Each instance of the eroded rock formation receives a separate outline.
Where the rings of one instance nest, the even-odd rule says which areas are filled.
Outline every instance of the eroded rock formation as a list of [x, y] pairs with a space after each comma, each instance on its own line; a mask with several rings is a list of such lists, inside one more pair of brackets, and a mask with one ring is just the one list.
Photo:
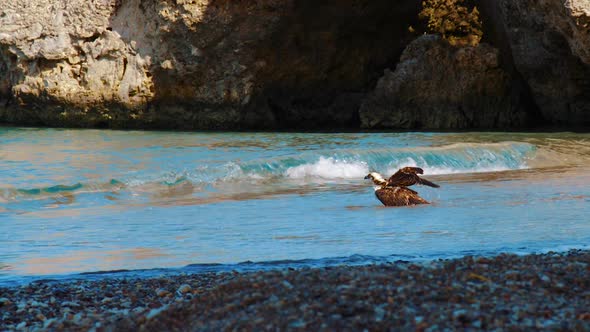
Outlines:
[[0, 11], [0, 52], [4, 63], [1, 70], [2, 88], [0, 92], [0, 114], [4, 121], [27, 124], [69, 125], [74, 126], [93, 126], [113, 121], [118, 113], [125, 112], [130, 117], [143, 110], [154, 94], [153, 84], [148, 70], [149, 58], [140, 56], [132, 44], [124, 42], [118, 33], [111, 31], [109, 20], [117, 8], [114, 3], [107, 1], [57, 1], [49, 0], [33, 1], [19, 0], [11, 2], [4, 2]]
[[443, 129], [470, 128], [492, 128], [522, 126], [526, 124], [527, 116], [523, 109], [512, 109], [518, 103], [510, 98], [510, 77], [499, 65], [498, 50], [484, 43], [474, 47], [453, 47], [436, 35], [424, 35], [411, 43], [404, 52], [394, 72], [389, 71], [380, 79], [374, 92], [365, 101], [360, 110], [361, 126], [365, 128]]
[[241, 1], [219, 0], [15, 0], [0, 2], [0, 123], [84, 127], [192, 129], [358, 128], [362, 125], [367, 128], [464, 128], [519, 127], [534, 124], [590, 125], [590, 11], [587, 0], [480, 0], [484, 25], [484, 41], [490, 44], [474, 48], [454, 49], [424, 37], [409, 46], [400, 62], [400, 54], [413, 38], [407, 27], [416, 24], [421, 1], [353, 0], [249, 0]]

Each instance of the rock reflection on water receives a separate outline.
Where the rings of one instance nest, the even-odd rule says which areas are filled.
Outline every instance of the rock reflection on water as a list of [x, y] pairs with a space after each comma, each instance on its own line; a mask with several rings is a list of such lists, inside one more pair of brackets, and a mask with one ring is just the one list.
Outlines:
[[48, 257], [31, 257], [19, 262], [13, 270], [13, 272], [25, 275], [45, 275], [102, 270], [134, 269], [143, 266], [142, 261], [162, 261], [163, 267], [174, 265], [167, 264], [162, 258], [169, 257], [170, 255], [157, 248], [123, 248], [115, 250], [79, 251], [70, 251], [59, 255]]

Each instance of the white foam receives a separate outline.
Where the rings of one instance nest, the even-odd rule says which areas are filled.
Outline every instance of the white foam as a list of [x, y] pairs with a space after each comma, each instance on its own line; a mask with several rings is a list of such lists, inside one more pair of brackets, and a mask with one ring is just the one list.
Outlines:
[[296, 179], [309, 178], [309, 177], [327, 179], [350, 178], [361, 178], [369, 173], [369, 167], [365, 162], [359, 161], [350, 162], [348, 161], [343, 161], [332, 158], [321, 157], [318, 161], [314, 163], [297, 166], [289, 168], [285, 171], [285, 175], [290, 178]]
[[569, 245], [564, 244], [560, 245], [556, 245], [552, 247], [547, 247], [540, 250], [540, 253], [544, 253], [545, 254], [551, 252], [561, 252], [561, 253], [570, 251], [571, 250], [590, 250], [590, 245], [584, 244], [573, 244]]

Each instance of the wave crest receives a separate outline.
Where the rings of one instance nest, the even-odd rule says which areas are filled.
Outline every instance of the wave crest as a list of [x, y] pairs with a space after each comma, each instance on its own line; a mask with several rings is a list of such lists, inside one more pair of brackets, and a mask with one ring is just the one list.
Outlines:
[[321, 156], [317, 162], [288, 168], [285, 173], [286, 176], [293, 179], [309, 178], [309, 177], [325, 179], [352, 178], [359, 178], [365, 176], [369, 171], [369, 167], [366, 162], [362, 161], [351, 162], [330, 157]]
[[464, 143], [435, 147], [362, 149], [349, 149], [308, 152], [281, 157], [255, 160], [244, 162], [235, 161], [220, 165], [200, 165], [178, 170], [170, 170], [155, 174], [132, 175], [125, 177], [91, 183], [59, 184], [53, 186], [21, 189], [17, 188], [0, 188], [0, 200], [38, 199], [50, 196], [72, 193], [105, 192], [127, 190], [137, 193], [156, 193], [162, 191], [172, 191], [190, 195], [193, 191], [222, 190], [226, 186], [236, 189], [245, 184], [251, 189], [265, 186], [268, 180], [272, 181], [281, 178], [308, 183], [321, 183], [344, 179], [361, 179], [371, 171], [378, 171], [388, 176], [402, 167], [409, 166], [422, 167], [428, 175], [462, 173], [489, 172], [529, 168], [529, 162], [537, 157], [537, 148], [530, 143], [504, 142], [479, 144], [473, 143]]

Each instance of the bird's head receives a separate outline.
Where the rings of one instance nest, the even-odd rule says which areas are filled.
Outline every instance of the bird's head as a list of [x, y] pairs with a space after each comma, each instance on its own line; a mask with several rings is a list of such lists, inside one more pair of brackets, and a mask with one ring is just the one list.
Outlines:
[[376, 172], [372, 172], [370, 173], [363, 178], [366, 179], [370, 179], [374, 184], [378, 185], [382, 185], [386, 184], [386, 180], [378, 173]]

